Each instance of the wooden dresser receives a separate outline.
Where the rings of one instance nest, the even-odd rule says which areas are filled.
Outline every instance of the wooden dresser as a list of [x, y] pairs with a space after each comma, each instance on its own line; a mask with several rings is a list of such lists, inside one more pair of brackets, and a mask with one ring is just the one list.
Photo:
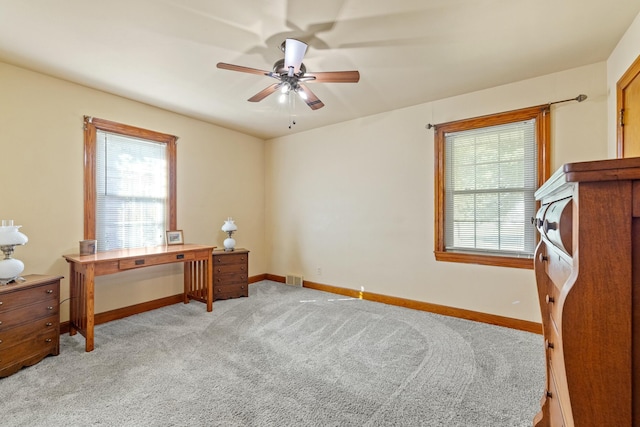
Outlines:
[[541, 402], [541, 410], [533, 420], [536, 427], [551, 426], [583, 427], [596, 426], [640, 426], [640, 158], [632, 158], [567, 164], [557, 171], [534, 195], [542, 203], [533, 221], [542, 236], [536, 251], [535, 270], [544, 332], [547, 369], [546, 389]]
[[48, 355], [59, 355], [59, 312], [60, 276], [26, 275], [25, 282], [8, 284], [0, 287], [0, 378], [13, 374], [23, 367], [32, 365], [40, 361]]
[[249, 251], [245, 249], [239, 248], [233, 251], [227, 252], [223, 250], [213, 250], [213, 299], [216, 300], [243, 297], [248, 297], [248, 261]]

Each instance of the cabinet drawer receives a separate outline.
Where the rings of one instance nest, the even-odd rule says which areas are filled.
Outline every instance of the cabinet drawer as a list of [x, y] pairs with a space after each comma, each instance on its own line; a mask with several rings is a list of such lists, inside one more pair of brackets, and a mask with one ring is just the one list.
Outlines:
[[163, 264], [176, 262], [176, 260], [185, 261], [195, 260], [195, 254], [191, 251], [186, 253], [177, 253], [156, 255], [140, 256], [142, 257], [123, 259], [118, 262], [119, 269], [123, 270], [136, 268]]
[[557, 390], [556, 378], [554, 372], [551, 370], [549, 374], [550, 375], [549, 384], [549, 388], [547, 396], [548, 405], [549, 411], [550, 425], [552, 426], [565, 427], [564, 419], [561, 402], [558, 395]]
[[237, 274], [242, 274], [246, 275], [247, 268], [246, 264], [225, 264], [221, 265], [214, 265], [214, 275]]
[[59, 301], [59, 282], [56, 282], [45, 285], [13, 292], [10, 291], [5, 293], [0, 294], [0, 313], [34, 303], [34, 302], [48, 300], [55, 301]]
[[214, 298], [215, 300], [235, 298], [248, 296], [248, 287], [245, 285], [237, 285], [233, 286], [214, 286]]
[[572, 266], [566, 258], [562, 255], [560, 253], [559, 249], [554, 248], [552, 245], [546, 244], [547, 254], [547, 258], [545, 270], [558, 289], [562, 289], [563, 285], [567, 282], [572, 270]]
[[549, 316], [555, 323], [557, 325], [559, 324], [561, 307], [562, 307], [561, 294], [561, 290], [553, 283], [549, 282], [549, 284], [547, 287], [547, 292], [545, 296], [545, 301], [547, 312]]
[[30, 337], [30, 339], [20, 344], [4, 348], [0, 348], [0, 370], [38, 354], [57, 354], [59, 346], [59, 335], [57, 330], [52, 330]]
[[214, 274], [213, 285], [216, 286], [220, 285], [241, 284], [247, 284], [247, 278], [246, 274], [230, 274], [220, 275]]
[[31, 321], [34, 319], [46, 318], [50, 316], [58, 314], [59, 310], [58, 300], [49, 299], [14, 310], [4, 312], [0, 312], [0, 331], [4, 331], [15, 326]]
[[240, 264], [247, 264], [248, 260], [248, 253], [243, 253], [233, 254], [227, 253], [223, 255], [221, 254], [214, 254], [213, 258], [214, 260], [214, 268], [219, 265]]
[[59, 315], [54, 315], [49, 317], [41, 319], [12, 328], [6, 328], [0, 329], [0, 349], [15, 345], [28, 340], [34, 336], [41, 333], [45, 333], [51, 330], [58, 330], [59, 326]]

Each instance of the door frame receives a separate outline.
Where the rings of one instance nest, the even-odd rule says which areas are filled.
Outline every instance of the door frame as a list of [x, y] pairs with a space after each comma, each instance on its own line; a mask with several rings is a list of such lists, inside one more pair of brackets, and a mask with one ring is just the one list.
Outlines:
[[624, 154], [624, 131], [622, 123], [623, 118], [622, 111], [625, 109], [624, 94], [627, 87], [636, 77], [640, 78], [640, 54], [632, 64], [617, 82], [617, 90], [616, 95], [617, 99], [616, 108], [617, 108], [616, 115], [617, 146], [617, 158], [623, 158]]

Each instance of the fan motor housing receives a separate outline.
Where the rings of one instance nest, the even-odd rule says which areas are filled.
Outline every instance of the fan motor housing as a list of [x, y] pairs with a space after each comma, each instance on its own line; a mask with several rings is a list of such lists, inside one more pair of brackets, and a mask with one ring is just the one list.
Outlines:
[[[285, 60], [283, 59], [279, 59], [281, 60], [276, 61], [273, 66], [273, 72], [281, 75], [284, 74], [288, 74], [288, 69], [285, 68], [284, 64]], [[305, 66], [302, 62], [300, 65], [300, 70], [298, 74], [299, 75], [304, 75], [306, 72], [306, 68]]]

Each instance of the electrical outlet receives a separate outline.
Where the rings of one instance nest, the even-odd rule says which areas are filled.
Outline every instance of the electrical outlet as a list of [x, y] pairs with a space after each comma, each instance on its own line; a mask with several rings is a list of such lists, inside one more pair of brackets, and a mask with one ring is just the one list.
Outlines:
[[319, 267], [317, 267], [316, 274], [319, 276], [323, 275], [322, 274], [322, 269]]

